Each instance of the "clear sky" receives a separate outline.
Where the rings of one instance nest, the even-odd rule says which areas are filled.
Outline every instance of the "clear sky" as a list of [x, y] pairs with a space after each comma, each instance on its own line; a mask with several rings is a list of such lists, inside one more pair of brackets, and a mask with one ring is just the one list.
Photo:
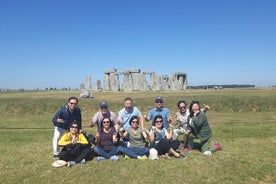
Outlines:
[[85, 83], [85, 76], [91, 76], [93, 85], [95, 80], [103, 80], [105, 69], [116, 68], [119, 72], [129, 68], [139, 68], [143, 71], [154, 71], [159, 75], [166, 74], [170, 76], [173, 72], [187, 72], [188, 85], [250, 84], [263, 87], [276, 85], [276, 0], [270, 0], [0, 0], [0, 88], [16, 89], [21, 88], [28, 89], [56, 87], [60, 88], [64, 87], [79, 88], [81, 82]]

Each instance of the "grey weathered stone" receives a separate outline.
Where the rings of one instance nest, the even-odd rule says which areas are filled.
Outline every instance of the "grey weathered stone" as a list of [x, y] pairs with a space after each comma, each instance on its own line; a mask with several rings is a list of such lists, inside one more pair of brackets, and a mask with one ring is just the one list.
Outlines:
[[86, 87], [82, 82], [80, 86], [81, 86], [81, 89], [82, 93], [80, 95], [81, 98], [93, 98], [92, 91], [91, 93], [92, 87], [91, 82], [91, 78], [90, 76], [86, 76]]
[[[104, 70], [104, 90], [107, 91], [145, 91], [150, 90], [155, 91], [162, 90], [166, 91], [171, 90], [183, 90], [187, 89], [187, 74], [182, 72], [176, 72], [172, 73], [171, 78], [166, 74], [161, 76], [156, 75], [154, 71], [144, 71], [143, 73], [139, 73], [142, 71], [138, 68], [134, 68], [126, 69], [121, 72], [117, 72], [117, 69], [108, 69]], [[123, 77], [121, 85], [120, 82], [119, 75]], [[100, 86], [97, 86], [97, 90], [101, 88]], [[149, 78], [149, 81], [146, 79]]]
[[150, 87], [152, 91], [157, 91], [161, 90], [161, 77], [155, 74], [153, 74], [152, 76], [151, 74], [150, 81]]
[[[118, 91], [120, 90], [119, 81], [119, 76], [116, 69], [111, 70], [110, 68], [109, 70], [105, 70], [104, 81], [104, 90], [109, 91]], [[107, 71], [112, 71], [108, 73]]]
[[113, 68], [111, 69], [105, 69], [104, 72], [106, 74], [113, 73], [117, 72], [117, 69]]
[[96, 80], [95, 83], [96, 85], [95, 90], [98, 91], [102, 91], [101, 85], [101, 81], [100, 80]]
[[84, 84], [82, 83], [80, 83], [80, 90], [84, 90], [85, 88]]
[[125, 69], [124, 72], [131, 73], [140, 73], [140, 69], [136, 68], [131, 68], [129, 69]]
[[89, 90], [92, 89], [91, 78], [91, 76], [86, 76], [86, 87], [85, 88]]
[[179, 91], [187, 89], [187, 74], [182, 72], [175, 72], [173, 73], [172, 74], [171, 78], [172, 88], [170, 89], [174, 90], [178, 90]]
[[81, 98], [93, 98], [92, 92], [90, 90], [84, 89], [80, 95]]
[[166, 91], [170, 90], [170, 85], [171, 87], [169, 77], [168, 75], [162, 75], [161, 88], [162, 90]]

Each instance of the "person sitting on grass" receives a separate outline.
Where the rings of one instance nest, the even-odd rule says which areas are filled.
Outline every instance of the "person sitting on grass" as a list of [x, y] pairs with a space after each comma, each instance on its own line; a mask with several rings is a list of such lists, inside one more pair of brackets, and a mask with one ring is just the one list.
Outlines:
[[120, 152], [124, 153], [127, 160], [129, 157], [136, 159], [146, 160], [150, 148], [146, 147], [146, 140], [148, 140], [148, 134], [147, 130], [143, 129], [144, 128], [139, 127], [139, 117], [137, 116], [132, 116], [129, 121], [129, 124], [132, 126], [124, 132], [120, 132], [123, 138], [128, 136], [129, 138], [129, 145], [128, 147], [124, 146], [121, 146]]
[[185, 133], [187, 137], [188, 145], [188, 146], [192, 148], [193, 146], [193, 141], [195, 138], [199, 138], [201, 147], [201, 150], [204, 155], [211, 155], [212, 152], [218, 151], [222, 149], [220, 144], [219, 143], [215, 143], [215, 144], [212, 148], [210, 145], [212, 137], [212, 131], [209, 125], [206, 114], [204, 112], [200, 111], [200, 105], [198, 101], [192, 101], [189, 107], [189, 110], [190, 114], [187, 121], [188, 121], [188, 127], [187, 125], [188, 130]]
[[[178, 100], [177, 106], [179, 110], [175, 115], [175, 123], [173, 123], [171, 124], [175, 126], [177, 124], [178, 126], [179, 127], [173, 130], [173, 134], [172, 139], [175, 140], [177, 139], [179, 135], [185, 135], [185, 133], [188, 129], [187, 128], [188, 121], [187, 120], [190, 114], [189, 109], [187, 109], [187, 105], [186, 101], [182, 100], [180, 100], [179, 102]], [[183, 147], [184, 152], [188, 152], [192, 151], [190, 147], [188, 147], [188, 143], [186, 139], [184, 141], [184, 149]], [[210, 109], [211, 108], [207, 105], [203, 105], [205, 106], [200, 110], [205, 113], [206, 113], [208, 109]]]
[[58, 143], [59, 146], [63, 147], [63, 148], [60, 154], [60, 159], [68, 162], [68, 167], [70, 167], [76, 164], [77, 163], [85, 163], [85, 158], [91, 153], [91, 149], [86, 138], [79, 130], [79, 126], [78, 122], [74, 121], [71, 125], [68, 132], [62, 135], [62, 136]]
[[117, 155], [120, 151], [120, 146], [116, 146], [117, 141], [118, 143], [117, 133], [116, 129], [112, 126], [111, 121], [112, 120], [108, 117], [106, 117], [102, 119], [101, 123], [101, 127], [99, 128], [98, 129], [96, 133], [96, 141], [95, 141], [97, 145], [94, 148], [94, 152], [97, 153], [98, 157], [98, 161], [108, 159], [116, 161], [118, 160], [118, 156]]
[[156, 149], [158, 151], [158, 155], [162, 155], [165, 158], [170, 158], [169, 155], [172, 155], [177, 158], [184, 159], [184, 156], [180, 155], [179, 153], [175, 151], [179, 146], [180, 143], [179, 140], [174, 140], [170, 141], [172, 137], [172, 126], [169, 126], [170, 132], [166, 131], [168, 130], [163, 127], [163, 119], [162, 115], [158, 115], [154, 117], [154, 123], [153, 121], [154, 127], [153, 125], [149, 133], [149, 138], [151, 143], [151, 147]]

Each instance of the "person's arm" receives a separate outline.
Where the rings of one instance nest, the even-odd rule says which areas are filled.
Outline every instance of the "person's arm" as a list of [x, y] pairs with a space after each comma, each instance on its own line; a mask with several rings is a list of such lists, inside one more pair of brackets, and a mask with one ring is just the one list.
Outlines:
[[139, 116], [141, 126], [144, 130], [145, 127], [144, 118], [142, 114]]
[[192, 118], [190, 117], [188, 117], [187, 122], [187, 130], [185, 131], [185, 135], [187, 135], [188, 136], [191, 132], [192, 131], [190, 125], [190, 121], [192, 121]]
[[150, 135], [149, 134], [148, 130], [144, 128], [142, 130], [142, 134], [145, 139], [145, 140], [149, 140]]
[[121, 128], [119, 132], [120, 132], [120, 134], [123, 138], [126, 137], [127, 137], [128, 133], [128, 132], [123, 130], [123, 128]]
[[117, 127], [118, 119], [117, 115], [113, 112], [109, 112], [111, 113], [111, 115], [114, 125], [114, 127]]
[[169, 132], [166, 132], [166, 137], [169, 141], [170, 140], [172, 139], [173, 127], [173, 126], [169, 125]]
[[176, 112], [174, 120], [172, 120], [171, 125], [175, 126], [178, 125], [178, 117], [180, 114], [180, 112]]
[[58, 124], [64, 123], [62, 111], [60, 108], [56, 113], [52, 119], [52, 121], [54, 125], [54, 126], [58, 126]]
[[170, 123], [172, 122], [172, 119], [169, 108], [168, 111], [166, 115], [167, 119], [167, 122]]
[[61, 146], [66, 146], [70, 144], [71, 144], [70, 134], [67, 133], [63, 135], [58, 142], [58, 145]]
[[99, 128], [96, 133], [95, 142], [98, 146], [99, 143], [100, 141], [100, 137]]
[[97, 121], [97, 119], [98, 113], [95, 113], [91, 119], [90, 122], [90, 127], [94, 127]]
[[81, 133], [81, 134], [78, 135], [78, 139], [77, 143], [84, 144], [88, 144], [88, 141], [85, 136]]
[[120, 127], [123, 121], [121, 117], [119, 116], [118, 115], [117, 122], [118, 127]]
[[152, 110], [150, 110], [147, 115], [144, 115], [144, 118], [146, 122], [149, 122], [151, 120], [152, 114], [152, 112], [151, 114]]
[[206, 104], [205, 103], [202, 109], [201, 107], [201, 111], [205, 113], [210, 109], [210, 106]]
[[117, 132], [114, 127], [113, 141], [113, 142], [115, 145], [118, 141], [117, 134]]
[[154, 142], [155, 138], [154, 132], [155, 132], [156, 127], [154, 126], [153, 125], [149, 133], [150, 136], [149, 137], [150, 142]]

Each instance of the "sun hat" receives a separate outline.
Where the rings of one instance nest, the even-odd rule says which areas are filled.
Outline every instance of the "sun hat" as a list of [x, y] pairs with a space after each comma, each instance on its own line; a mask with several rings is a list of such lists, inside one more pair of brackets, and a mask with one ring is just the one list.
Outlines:
[[154, 148], [151, 148], [149, 151], [149, 159], [154, 160], [159, 159], [158, 155], [158, 151]]
[[57, 168], [62, 167], [67, 165], [67, 162], [63, 160], [55, 160], [52, 164], [52, 166]]

